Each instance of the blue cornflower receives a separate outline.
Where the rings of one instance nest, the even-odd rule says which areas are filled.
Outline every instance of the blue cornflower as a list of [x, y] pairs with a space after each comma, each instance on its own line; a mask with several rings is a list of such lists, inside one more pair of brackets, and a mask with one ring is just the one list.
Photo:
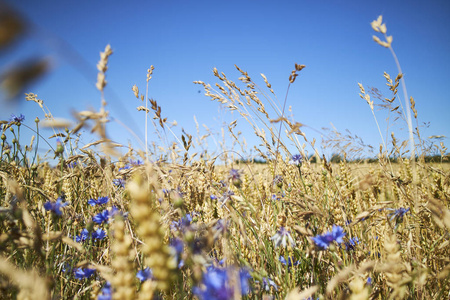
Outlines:
[[271, 279], [268, 277], [264, 277], [262, 278], [263, 284], [263, 289], [267, 291], [269, 291], [271, 286], [273, 286], [276, 291], [278, 291], [278, 287], [276, 283]]
[[152, 278], [152, 272], [149, 267], [148, 267], [143, 270], [138, 271], [136, 277], [142, 282]]
[[216, 200], [217, 198], [218, 197], [214, 195], [210, 195], [210, 199], [212, 200]]
[[291, 157], [290, 163], [294, 165], [298, 165], [297, 166], [302, 164], [302, 155], [300, 154], [296, 154]]
[[65, 261], [62, 265], [62, 272], [66, 274], [67, 273], [71, 272], [72, 270], [71, 266], [66, 262]]
[[135, 166], [142, 165], [143, 165], [143, 162], [138, 159], [138, 160], [135, 161], [131, 160], [130, 159], [130, 164]]
[[370, 277], [368, 277], [366, 283], [368, 285], [372, 285], [372, 278]]
[[[390, 219], [391, 222], [394, 219], [399, 222], [399, 223], [403, 221], [403, 218], [406, 213], [410, 210], [410, 208], [404, 209], [406, 208], [399, 208], [392, 213], [388, 214], [388, 217], [392, 217]], [[394, 210], [392, 209], [387, 209], [390, 210]]]
[[101, 294], [98, 295], [97, 300], [112, 300], [112, 291], [110, 282], [107, 282], [104, 286], [101, 291]]
[[[209, 300], [219, 300], [234, 299], [234, 287], [230, 285], [228, 273], [228, 270], [220, 268], [210, 267], [207, 271], [203, 276], [202, 285], [199, 287], [194, 287], [193, 292], [200, 300], [208, 299]], [[239, 272], [239, 277], [241, 289], [241, 294], [244, 295], [248, 294], [250, 291], [250, 287], [248, 281], [251, 277], [247, 270], [241, 269]]]
[[187, 214], [178, 221], [172, 221], [172, 223], [170, 226], [170, 228], [177, 231], [181, 231], [183, 232], [189, 228], [193, 219], [192, 218], [191, 214]]
[[112, 206], [109, 211], [109, 218], [113, 218], [114, 216], [118, 214], [122, 216], [123, 218], [127, 218], [128, 214], [128, 212], [124, 212], [126, 213], [120, 211], [116, 206]]
[[292, 247], [295, 246], [295, 242], [292, 237], [290, 233], [285, 227], [281, 227], [279, 231], [273, 236], [272, 235], [271, 240], [273, 240], [275, 245], [275, 248], [279, 247], [281, 244], [284, 248], [287, 247], [287, 242], [289, 242], [289, 243]]
[[100, 228], [92, 232], [92, 238], [96, 239], [101, 240], [106, 237], [106, 232]]
[[229, 178], [234, 179], [240, 179], [240, 175], [241, 175], [239, 170], [235, 169], [231, 169], [229, 173], [230, 173]]
[[19, 123], [23, 122], [25, 120], [25, 116], [22, 114], [21, 114], [18, 116], [14, 115], [16, 114], [11, 114], [10, 121], [10, 123], [16, 122]]
[[283, 255], [282, 257], [280, 254], [279, 261], [283, 264], [289, 266], [287, 267], [295, 266], [301, 263], [300, 262], [299, 259], [297, 262], [293, 262], [293, 257], [288, 257], [288, 258], [287, 262]]
[[78, 235], [75, 237], [75, 241], [79, 243], [84, 241], [88, 239], [89, 237], [89, 233], [87, 229], [86, 228], [81, 231], [80, 235]]
[[92, 206], [106, 204], [108, 202], [109, 198], [107, 197], [100, 197], [97, 199], [92, 199], [88, 200], [88, 204], [90, 204]]
[[318, 236], [312, 238], [316, 245], [322, 250], [324, 250], [328, 248], [333, 241], [336, 241], [337, 243], [341, 243], [343, 242], [343, 238], [345, 234], [342, 227], [334, 225], [333, 226], [332, 231], [326, 233], [322, 235], [316, 235]]
[[94, 269], [84, 268], [86, 269], [80, 268], [78, 268], [74, 270], [75, 274], [75, 278], [79, 280], [90, 277], [94, 274], [96, 270]]
[[123, 187], [121, 188], [125, 187], [125, 183], [126, 183], [124, 179], [120, 178], [116, 179], [113, 179], [113, 184], [119, 187]]
[[109, 218], [109, 211], [105, 209], [100, 213], [99, 213], [92, 218], [93, 222], [97, 223], [98, 224], [102, 224], [103, 222], [107, 222]]
[[184, 248], [184, 244], [182, 240], [178, 238], [175, 238], [170, 241], [170, 246], [171, 252], [173, 256], [176, 261], [177, 265], [179, 269], [183, 267], [184, 265], [184, 261], [182, 257], [182, 255]]
[[68, 204], [67, 202], [63, 203], [61, 198], [59, 198], [55, 201], [57, 202], [52, 202], [48, 201], [44, 204], [44, 208], [48, 211], [49, 210], [53, 213], [59, 216], [61, 216], [62, 215], [61, 208], [67, 206]]
[[360, 243], [359, 239], [356, 236], [352, 238], [347, 242], [345, 242], [345, 245], [346, 251], [355, 250], [355, 246]]

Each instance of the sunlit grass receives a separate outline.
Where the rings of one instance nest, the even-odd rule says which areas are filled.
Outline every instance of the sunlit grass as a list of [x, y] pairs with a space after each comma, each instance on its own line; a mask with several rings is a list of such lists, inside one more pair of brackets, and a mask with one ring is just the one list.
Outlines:
[[[303, 124], [287, 118], [284, 109], [285, 103], [277, 103], [269, 81], [262, 75], [266, 88], [259, 87], [244, 70], [236, 68], [241, 75], [237, 84], [214, 68], [214, 73], [220, 82], [214, 87], [199, 80], [207, 96], [229, 109], [238, 112], [242, 118], [224, 127], [222, 137], [229, 136], [233, 141], [233, 149], [222, 148], [217, 154], [199, 153], [194, 149], [206, 149], [207, 136], [195, 136], [184, 132], [179, 138], [171, 129], [161, 107], [154, 99], [136, 108], [143, 113], [147, 146], [147, 124], [150, 119], [157, 134], [167, 147], [158, 144], [142, 149], [131, 149], [122, 156], [107, 129], [108, 113], [104, 94], [108, 58], [113, 52], [107, 45], [98, 64], [99, 75], [96, 86], [102, 94], [99, 111], [78, 112], [78, 125], [68, 130], [65, 120], [56, 120], [37, 95], [27, 93], [27, 100], [35, 102], [43, 110], [44, 118], [55, 133], [51, 138], [40, 135], [42, 120], [28, 120], [20, 114], [2, 122], [0, 178], [0, 294], [5, 298], [30, 299], [193, 299], [347, 299], [447, 299], [450, 294], [449, 282], [450, 176], [446, 146], [442, 142], [431, 150], [416, 128], [412, 128], [409, 106], [417, 119], [413, 99], [399, 107], [395, 103], [402, 74], [393, 80], [385, 73], [391, 95], [378, 105], [403, 117], [412, 135], [405, 141], [397, 140], [394, 133], [389, 139], [379, 130], [383, 142], [375, 158], [360, 159], [361, 150], [352, 138], [341, 147], [345, 137], [337, 133], [324, 144], [338, 153], [330, 159], [320, 155], [315, 140], [309, 140], [302, 130]], [[254, 149], [259, 153], [260, 163], [254, 163], [234, 150], [234, 146], [245, 149], [247, 145], [236, 128], [241, 121], [249, 122], [262, 144]], [[99, 141], [79, 147], [80, 129], [89, 125]], [[360, 84], [361, 98], [366, 100], [380, 129], [374, 109], [374, 96]], [[43, 158], [35, 150], [43, 142], [51, 146], [50, 154]], [[292, 85], [305, 66], [296, 64], [288, 80]], [[28, 145], [20, 136], [24, 129], [33, 131], [35, 136]], [[371, 25], [382, 34], [387, 31], [380, 18]], [[392, 38], [385, 41], [375, 39], [378, 44], [391, 50]], [[132, 90], [139, 102], [148, 96], [140, 96], [138, 86], [133, 86]], [[147, 85], [154, 70], [150, 67], [147, 77]]]

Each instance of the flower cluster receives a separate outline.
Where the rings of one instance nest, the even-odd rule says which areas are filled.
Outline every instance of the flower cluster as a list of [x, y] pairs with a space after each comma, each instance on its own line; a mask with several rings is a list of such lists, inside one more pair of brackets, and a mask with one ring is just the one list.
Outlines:
[[336, 241], [337, 243], [341, 243], [343, 242], [343, 238], [345, 234], [342, 227], [334, 225], [333, 224], [332, 231], [328, 232], [322, 235], [316, 235], [318, 236], [312, 238], [315, 243], [319, 249], [324, 250], [328, 248], [332, 242]]
[[[96, 224], [101, 224], [108, 221], [117, 214], [121, 214], [121, 212], [117, 209], [118, 208], [114, 206], [109, 209], [110, 210], [106, 209], [96, 215], [92, 218], [93, 222], [98, 223]], [[125, 218], [127, 215], [127, 213], [123, 214], [122, 214]]]
[[83, 242], [87, 240], [91, 237], [94, 239], [101, 240], [106, 237], [106, 232], [100, 228], [93, 231], [92, 234], [92, 236], [86, 228], [81, 231], [80, 235], [78, 235], [75, 237], [75, 241], [78, 242]]
[[54, 214], [58, 216], [61, 216], [62, 214], [61, 208], [66, 206], [69, 204], [66, 202], [63, 203], [61, 198], [59, 198], [55, 201], [57, 202], [53, 202], [47, 201], [44, 205], [45, 210], [50, 211]]

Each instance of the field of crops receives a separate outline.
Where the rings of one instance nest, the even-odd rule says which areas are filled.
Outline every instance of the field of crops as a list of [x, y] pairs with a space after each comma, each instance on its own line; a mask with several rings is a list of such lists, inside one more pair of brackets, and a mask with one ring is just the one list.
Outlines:
[[[122, 156], [117, 150], [113, 135], [108, 135], [106, 103], [103, 94], [108, 58], [112, 51], [109, 45], [101, 54], [97, 87], [102, 93], [102, 105], [99, 111], [78, 112], [78, 126], [65, 128], [65, 122], [54, 118], [44, 103], [34, 94], [26, 94], [29, 104], [42, 109], [46, 120], [30, 120], [20, 114], [2, 122], [0, 178], [0, 299], [448, 299], [450, 295], [450, 210], [450, 174], [447, 151], [443, 143], [437, 146], [437, 161], [430, 163], [425, 159], [430, 156], [418, 130], [411, 125], [417, 115], [412, 97], [405, 102], [397, 96], [397, 88], [403, 84], [401, 74], [393, 78], [385, 74], [386, 81], [393, 94], [384, 100], [388, 110], [403, 103], [405, 109], [394, 108], [403, 117], [415, 142], [396, 140], [394, 133], [372, 162], [350, 159], [356, 150], [348, 147], [339, 150], [340, 162], [331, 162], [317, 151], [312, 156], [305, 153], [304, 143], [315, 150], [315, 144], [302, 131], [302, 124], [287, 119], [281, 109], [276, 117], [268, 114], [260, 90], [247, 73], [237, 67], [242, 76], [236, 84], [214, 69], [215, 75], [222, 84], [214, 87], [199, 81], [207, 96], [236, 111], [253, 126], [262, 146], [256, 149], [264, 163], [254, 163], [227, 149], [215, 156], [193, 153], [192, 146], [203, 139], [185, 133], [168, 149], [131, 149]], [[158, 103], [152, 100], [139, 108], [161, 133], [170, 131]], [[80, 129], [88, 125], [98, 135], [99, 141], [82, 147], [78, 145]], [[380, 18], [372, 23], [373, 29], [386, 37], [374, 41], [388, 49], [392, 40]], [[361, 96], [375, 116], [373, 96], [360, 85]], [[26, 126], [36, 134], [29, 145], [20, 135]], [[47, 142], [51, 151], [45, 158], [38, 155], [35, 149]], [[43, 136], [38, 132], [43, 123], [54, 130], [54, 137]], [[304, 66], [296, 64], [288, 80], [293, 84]], [[241, 143], [232, 123], [226, 128], [237, 144]], [[145, 97], [135, 85], [132, 89], [137, 99]], [[254, 119], [264, 120], [265, 128], [256, 127]], [[297, 146], [295, 154], [289, 148], [284, 139]], [[271, 84], [264, 78], [268, 94]], [[152, 74], [152, 67], [148, 71], [147, 84]]]

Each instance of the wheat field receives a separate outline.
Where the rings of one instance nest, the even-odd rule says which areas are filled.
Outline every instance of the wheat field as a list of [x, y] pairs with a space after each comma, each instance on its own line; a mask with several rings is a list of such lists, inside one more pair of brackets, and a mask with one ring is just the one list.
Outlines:
[[[317, 150], [314, 140], [310, 140], [302, 130], [303, 124], [286, 117], [285, 104], [274, 101], [272, 86], [263, 74], [264, 86], [258, 86], [246, 71], [236, 66], [240, 77], [235, 82], [216, 69], [212, 70], [220, 83], [213, 85], [196, 80], [210, 99], [243, 117], [222, 129], [240, 147], [246, 147], [236, 129], [240, 122], [248, 122], [261, 142], [261, 147], [254, 147], [261, 160], [254, 161], [226, 148], [216, 155], [195, 152], [192, 148], [201, 149], [206, 137], [182, 133], [167, 149], [145, 140], [146, 147], [121, 153], [108, 128], [108, 113], [104, 93], [109, 56], [114, 52], [109, 44], [100, 55], [96, 87], [102, 93], [99, 111], [82, 111], [77, 113], [77, 125], [69, 128], [67, 121], [56, 118], [36, 94], [26, 93], [27, 104], [42, 110], [43, 119], [29, 120], [20, 114], [2, 122], [0, 178], [0, 299], [450, 299], [450, 210], [450, 172], [447, 149], [442, 142], [430, 150], [414, 123], [418, 120], [414, 99], [397, 95], [398, 89], [406, 86], [401, 72], [393, 77], [383, 74], [392, 95], [380, 99], [370, 90], [359, 84], [361, 100], [367, 102], [379, 130], [375, 105], [380, 105], [401, 117], [409, 130], [409, 139], [403, 140], [380, 134], [383, 141], [375, 158], [359, 158], [359, 149], [351, 144], [338, 148], [338, 154], [328, 159]], [[161, 105], [140, 92], [136, 85], [131, 88], [136, 98], [136, 107], [142, 114], [146, 130], [148, 121], [160, 135], [172, 135]], [[376, 45], [392, 50], [392, 40], [381, 17], [371, 23]], [[23, 71], [29, 77], [11, 73], [3, 88], [13, 93], [28, 83], [26, 79], [40, 74], [38, 66]], [[80, 128], [90, 128], [99, 141], [79, 146]], [[295, 83], [305, 65], [295, 64], [289, 79], [290, 85]], [[50, 150], [44, 158], [36, 152], [39, 144], [47, 144]], [[25, 129], [35, 133], [29, 145], [20, 135]], [[40, 135], [41, 127], [53, 128], [54, 134], [50, 137]], [[330, 147], [343, 144], [338, 135], [327, 142]], [[152, 79], [154, 67], [149, 67], [146, 84]], [[266, 106], [274, 107], [275, 115], [267, 110]]]

